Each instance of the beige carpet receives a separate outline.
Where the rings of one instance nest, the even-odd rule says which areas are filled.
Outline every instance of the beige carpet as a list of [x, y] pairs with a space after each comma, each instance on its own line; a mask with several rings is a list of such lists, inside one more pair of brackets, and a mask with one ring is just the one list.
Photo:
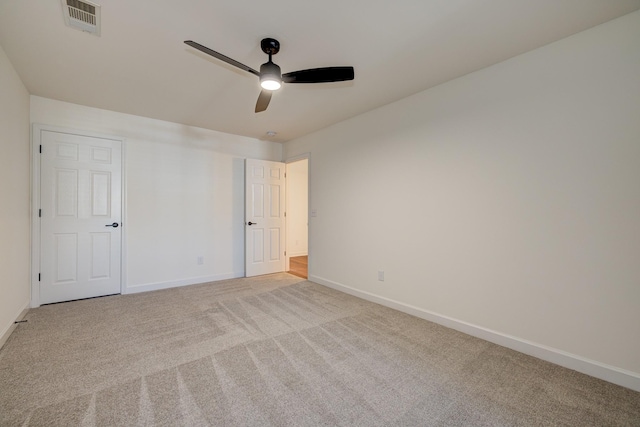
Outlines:
[[46, 306], [30, 311], [0, 352], [0, 426], [222, 426], [314, 426], [318, 425], [401, 426], [511, 426], [560, 425], [583, 426], [640, 425], [640, 394], [353, 297], [284, 273], [256, 278], [239, 279], [141, 294], [100, 298]]

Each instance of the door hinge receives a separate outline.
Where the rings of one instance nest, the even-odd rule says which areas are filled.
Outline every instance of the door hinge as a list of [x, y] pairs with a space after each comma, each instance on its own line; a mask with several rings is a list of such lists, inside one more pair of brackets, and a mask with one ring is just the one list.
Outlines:
[[38, 277], [38, 281], [41, 281], [41, 274], [39, 273]]
[[42, 153], [42, 145], [40, 145], [39, 148], [39, 153]]
[[41, 217], [41, 209], [39, 209], [39, 215], [37, 216]]
[[286, 256], [286, 251], [284, 251], [284, 255]]
[[286, 210], [284, 213], [284, 217], [286, 217]]

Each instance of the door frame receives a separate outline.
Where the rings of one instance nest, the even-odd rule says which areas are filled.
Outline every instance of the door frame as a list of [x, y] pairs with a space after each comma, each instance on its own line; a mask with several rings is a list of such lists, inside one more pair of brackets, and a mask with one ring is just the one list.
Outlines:
[[[312, 225], [310, 220], [311, 216], [311, 156], [309, 151], [301, 154], [294, 156], [288, 158], [284, 161], [285, 165], [306, 159], [308, 161], [307, 186], [307, 225], [308, 223], [307, 232], [307, 251], [308, 255], [307, 278], [310, 278], [310, 262], [312, 249], [311, 240], [311, 234], [310, 230]], [[290, 271], [290, 258], [288, 249], [285, 244], [285, 251], [288, 253], [285, 256], [285, 271]], [[289, 207], [289, 192], [285, 193], [286, 202], [285, 200], [286, 211]], [[285, 230], [288, 230], [287, 218], [285, 216]], [[285, 243], [287, 240], [289, 235], [285, 235]]]
[[[124, 137], [103, 134], [95, 132], [35, 123], [32, 125], [31, 146], [31, 254], [31, 291], [30, 308], [40, 307], [40, 282], [39, 278], [40, 270], [41, 240], [41, 229], [39, 213], [41, 192], [40, 183], [41, 162], [40, 158], [41, 132], [46, 131], [112, 140], [121, 143], [121, 205], [122, 225], [127, 224], [126, 211], [126, 178], [125, 161], [126, 153]], [[126, 287], [126, 226], [121, 228], [120, 267], [120, 293], [125, 293]]]

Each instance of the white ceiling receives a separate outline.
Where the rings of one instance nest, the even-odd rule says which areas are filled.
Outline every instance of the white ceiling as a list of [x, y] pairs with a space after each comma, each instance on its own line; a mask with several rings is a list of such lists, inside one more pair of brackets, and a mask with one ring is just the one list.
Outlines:
[[[92, 0], [102, 6], [102, 35], [98, 37], [64, 26], [61, 0], [0, 0], [0, 43], [31, 94], [79, 104], [264, 139], [267, 131], [278, 132], [273, 141], [286, 141], [311, 132], [639, 9], [640, 0], [328, 0], [320, 1], [286, 0]], [[256, 115], [253, 111], [260, 88], [257, 78], [188, 47], [182, 41], [192, 39], [255, 69], [268, 59], [258, 46], [264, 36], [279, 39], [282, 48], [273, 60], [286, 72], [314, 67], [354, 65], [356, 78], [352, 82], [306, 85], [286, 85], [274, 95], [267, 111]]]

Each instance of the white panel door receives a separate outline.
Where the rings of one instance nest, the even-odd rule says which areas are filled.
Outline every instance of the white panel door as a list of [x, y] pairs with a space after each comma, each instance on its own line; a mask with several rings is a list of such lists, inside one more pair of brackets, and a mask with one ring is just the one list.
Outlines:
[[247, 159], [245, 173], [246, 196], [245, 213], [246, 241], [246, 258], [245, 265], [247, 277], [285, 271], [284, 211], [285, 207], [285, 163]]
[[40, 304], [121, 293], [121, 141], [49, 131], [41, 131], [40, 175], [40, 231]]

